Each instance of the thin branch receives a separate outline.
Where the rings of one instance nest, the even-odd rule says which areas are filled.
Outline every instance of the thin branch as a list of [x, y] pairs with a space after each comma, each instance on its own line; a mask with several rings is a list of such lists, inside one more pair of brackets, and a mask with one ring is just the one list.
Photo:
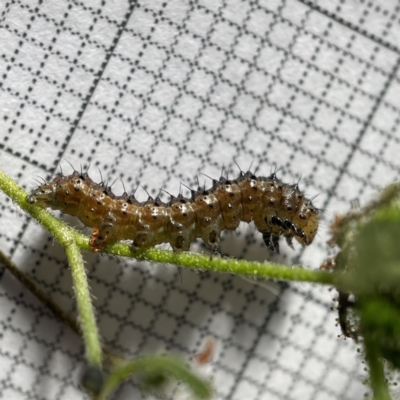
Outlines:
[[36, 219], [51, 232], [64, 248], [70, 263], [78, 307], [79, 317], [82, 328], [83, 336], [88, 360], [91, 365], [101, 367], [102, 365], [102, 357], [101, 346], [95, 318], [94, 310], [92, 305], [83, 259], [76, 242], [74, 230], [55, 218], [50, 214], [38, 207], [30, 205], [26, 200], [27, 193], [16, 184], [12, 179], [8, 177], [0, 170], [0, 189], [23, 209]]
[[95, 366], [102, 367], [102, 350], [99, 337], [99, 334], [95, 318], [93, 306], [91, 300], [89, 287], [87, 277], [81, 252], [73, 240], [65, 247], [65, 248], [72, 274], [73, 282], [82, 332], [88, 359], [90, 365]]
[[[252, 262], [244, 260], [228, 259], [216, 257], [212, 259], [208, 256], [189, 252], [175, 253], [171, 251], [154, 248], [150, 248], [138, 253], [131, 252], [129, 245], [122, 243], [116, 243], [105, 248], [103, 252], [112, 255], [128, 257], [133, 257], [141, 260], [152, 261], [176, 265], [189, 268], [200, 271], [210, 271], [242, 275], [254, 279], [275, 279], [291, 281], [298, 281], [334, 285], [341, 276], [338, 274], [306, 269], [299, 267], [290, 267], [286, 265], [276, 264], [269, 262]], [[79, 245], [82, 249], [88, 250], [86, 237], [84, 242], [80, 242]]]
[[[340, 274], [311, 270], [266, 262], [262, 263], [242, 260], [215, 258], [210, 260], [209, 256], [187, 252], [175, 253], [170, 251], [152, 248], [136, 253], [132, 252], [129, 245], [124, 243], [115, 243], [106, 247], [103, 252], [110, 255], [127, 257], [177, 265], [184, 267], [205, 271], [205, 270], [243, 275], [255, 279], [275, 279], [316, 283], [334, 285], [341, 281]], [[35, 205], [31, 205], [26, 201], [27, 193], [16, 184], [13, 180], [9, 178], [0, 170], [0, 188], [16, 203], [25, 211], [33, 217], [49, 231], [67, 249], [72, 239], [80, 249], [90, 251], [89, 238], [81, 233], [75, 230], [56, 218], [45, 210]]]
[[[69, 315], [44, 292], [42, 290], [30, 277], [23, 272], [0, 250], [0, 263], [18, 280], [42, 302], [44, 306], [48, 308], [51, 312], [81, 338], [83, 335], [81, 328], [74, 318]], [[102, 352], [106, 368], [113, 369], [126, 365], [127, 361], [109, 352], [107, 349], [103, 347]]]

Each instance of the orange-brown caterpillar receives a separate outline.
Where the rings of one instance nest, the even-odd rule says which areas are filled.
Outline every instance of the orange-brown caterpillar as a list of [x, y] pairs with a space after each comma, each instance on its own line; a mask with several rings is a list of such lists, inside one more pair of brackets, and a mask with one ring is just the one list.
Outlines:
[[293, 237], [304, 246], [311, 244], [318, 229], [318, 211], [299, 189], [297, 185], [286, 184], [280, 181], [274, 173], [268, 177], [258, 177], [250, 172], [241, 172], [237, 179], [231, 180], [222, 177], [218, 180], [214, 180], [211, 188], [206, 190], [199, 187], [197, 191], [192, 191], [192, 198], [185, 198], [181, 194], [176, 197], [172, 196], [168, 203], [162, 202], [158, 196], [155, 200], [150, 197], [144, 202], [138, 202], [134, 196], [126, 193], [120, 196], [113, 195], [110, 187], [93, 182], [87, 174], [75, 171], [71, 176], [58, 176], [48, 183], [40, 185], [28, 198], [29, 203], [36, 203], [44, 208], [48, 207], [78, 217], [86, 226], [94, 228], [90, 241], [92, 251], [97, 252], [102, 250], [105, 245], [122, 240], [131, 240], [133, 250], [145, 248], [168, 242], [174, 251], [187, 251], [195, 238], [202, 238], [215, 252], [219, 252], [220, 233], [224, 230], [235, 230], [241, 221], [249, 223], [253, 221], [258, 230], [263, 234], [263, 239], [267, 246], [275, 252], [279, 252], [279, 238], [282, 234], [291, 246]]

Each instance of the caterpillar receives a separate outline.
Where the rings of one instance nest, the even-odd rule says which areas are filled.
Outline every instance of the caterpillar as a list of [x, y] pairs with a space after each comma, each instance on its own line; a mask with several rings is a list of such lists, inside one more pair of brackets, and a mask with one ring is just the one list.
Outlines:
[[181, 193], [176, 197], [171, 195], [170, 201], [165, 203], [157, 196], [154, 200], [150, 195], [147, 201], [139, 202], [133, 194], [124, 193], [117, 197], [105, 183], [96, 183], [85, 173], [75, 171], [69, 177], [60, 174], [51, 181], [40, 185], [26, 198], [29, 203], [56, 210], [77, 217], [87, 226], [94, 229], [90, 239], [90, 247], [93, 252], [99, 252], [108, 244], [123, 240], [131, 241], [132, 250], [136, 251], [163, 243], [169, 243], [175, 252], [188, 251], [192, 242], [199, 237], [216, 253], [220, 253], [220, 235], [223, 230], [235, 230], [241, 221], [249, 223], [253, 221], [268, 248], [275, 252], [279, 252], [279, 239], [282, 235], [291, 247], [293, 237], [303, 246], [308, 246], [313, 242], [319, 223], [318, 217], [319, 211], [300, 190], [297, 184], [284, 184], [273, 172], [269, 177], [256, 176], [255, 173], [241, 171], [237, 179], [232, 180], [222, 177], [214, 181], [210, 189], [200, 188], [191, 191], [191, 198], [184, 197]]

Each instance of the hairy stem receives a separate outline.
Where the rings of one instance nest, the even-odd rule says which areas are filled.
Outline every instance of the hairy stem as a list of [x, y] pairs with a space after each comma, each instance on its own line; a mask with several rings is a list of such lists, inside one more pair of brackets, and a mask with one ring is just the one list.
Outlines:
[[72, 274], [73, 281], [77, 304], [80, 322], [88, 360], [90, 365], [101, 367], [102, 365], [102, 352], [97, 325], [95, 318], [93, 306], [91, 301], [90, 292], [83, 260], [82, 255], [78, 247], [72, 239], [71, 241], [65, 248]]
[[[44, 292], [41, 289], [30, 277], [23, 272], [0, 250], [0, 262], [6, 269], [41, 301], [45, 307], [46, 307], [58, 318], [74, 332], [80, 337], [82, 337], [82, 330], [81, 328], [74, 318], [69, 315], [59, 306]], [[111, 353], [105, 348], [102, 349], [104, 361], [106, 368], [114, 369], [123, 365], [126, 365], [127, 361]]]
[[88, 361], [92, 365], [101, 367], [102, 357], [101, 346], [95, 318], [94, 310], [92, 304], [83, 260], [79, 248], [76, 243], [76, 235], [74, 230], [55, 218], [50, 214], [44, 210], [29, 204], [26, 200], [27, 193], [16, 184], [13, 180], [9, 178], [0, 170], [0, 189], [22, 208], [42, 224], [45, 228], [49, 230], [65, 249], [71, 268], [78, 308], [80, 322], [82, 329]]
[[[340, 278], [339, 274], [330, 273], [323, 271], [317, 271], [266, 262], [262, 263], [231, 259], [215, 258], [211, 260], [209, 256], [187, 252], [181, 253], [174, 253], [170, 251], [151, 248], [139, 253], [133, 253], [129, 245], [122, 243], [116, 243], [106, 247], [103, 252], [111, 255], [135, 258], [177, 265], [193, 269], [215, 271], [227, 273], [238, 274], [257, 279], [275, 279], [316, 283], [332, 285], [337, 283]], [[90, 250], [88, 237], [76, 231], [41, 208], [30, 204], [26, 200], [27, 193], [18, 186], [15, 182], [0, 171], [0, 187], [9, 197], [47, 229], [66, 249], [72, 239], [81, 250]]]
[[[285, 265], [276, 264], [268, 262], [252, 262], [244, 260], [229, 259], [217, 257], [212, 259], [208, 256], [190, 252], [174, 253], [170, 251], [153, 248], [149, 248], [139, 254], [138, 258], [146, 260], [177, 265], [201, 271], [215, 271], [225, 273], [237, 274], [256, 279], [274, 279], [325, 284], [333, 285], [335, 281], [336, 275], [328, 272], [311, 270], [305, 269], [301, 267], [289, 267]], [[117, 243], [106, 248], [104, 252], [109, 254], [121, 256], [132, 257], [138, 256], [131, 252], [129, 246], [121, 243]]]

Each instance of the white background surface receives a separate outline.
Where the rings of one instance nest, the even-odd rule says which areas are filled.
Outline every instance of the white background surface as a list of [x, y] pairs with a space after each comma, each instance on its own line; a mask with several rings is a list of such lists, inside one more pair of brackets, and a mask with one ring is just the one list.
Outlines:
[[[0, 167], [26, 189], [33, 189], [37, 175], [50, 180], [61, 163], [65, 173], [72, 172], [66, 160], [77, 168], [91, 164], [91, 177], [99, 181], [98, 166], [106, 180], [122, 179], [129, 190], [141, 183], [154, 196], [161, 187], [176, 195], [180, 182], [194, 186], [199, 172], [218, 178], [223, 165], [237, 175], [234, 158], [243, 169], [260, 164], [259, 174], [268, 175], [275, 164], [282, 168], [279, 177], [290, 184], [303, 175], [301, 187], [308, 196], [319, 195], [314, 204], [325, 210], [317, 239], [310, 248], [291, 250], [281, 242], [281, 257], [272, 256], [252, 226], [242, 226], [237, 234], [224, 235], [223, 253], [251, 260], [273, 259], [316, 269], [327, 255], [327, 227], [336, 212], [345, 212], [355, 197], [364, 205], [370, 195], [399, 177], [400, 165], [399, 100], [400, 90], [399, 63], [400, 12], [398, 2], [334, 1], [151, 1], [146, 2], [51, 0], [33, 2], [25, 0], [0, 3]], [[336, 315], [330, 309], [333, 294], [316, 286], [277, 284], [279, 297], [238, 277], [182, 271], [182, 283], [177, 268], [85, 254], [102, 337], [111, 350], [127, 357], [162, 351], [172, 352], [190, 360], [210, 334], [218, 341], [216, 359], [203, 370], [214, 380], [216, 399], [362, 399], [365, 392], [361, 361], [352, 342], [337, 338]], [[4, 270], [0, 282], [0, 399], [85, 399], [77, 385], [85, 361], [82, 343]], [[6, 254], [72, 315], [75, 311], [71, 280], [63, 252], [44, 231], [2, 195], [0, 246]], [[128, 383], [114, 395], [114, 399], [141, 398], [134, 384]], [[179, 388], [170, 398], [184, 398]], [[74, 218], [63, 217], [73, 225], [80, 226]], [[123, 193], [118, 180], [113, 191]], [[138, 198], [146, 199], [145, 191], [138, 190]]]

